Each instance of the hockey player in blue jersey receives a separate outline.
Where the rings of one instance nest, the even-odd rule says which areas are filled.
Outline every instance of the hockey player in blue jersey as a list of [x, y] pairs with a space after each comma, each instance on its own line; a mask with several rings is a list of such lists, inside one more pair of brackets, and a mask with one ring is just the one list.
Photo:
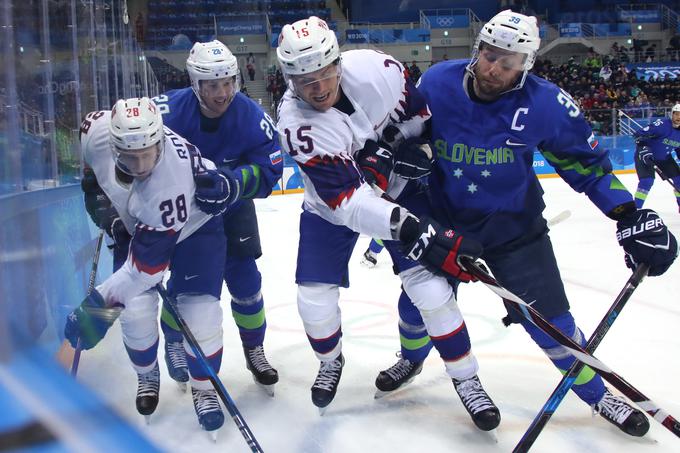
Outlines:
[[[227, 208], [223, 218], [228, 245], [226, 254], [224, 279], [232, 296], [231, 306], [234, 319], [239, 329], [247, 366], [256, 381], [273, 395], [273, 386], [278, 380], [278, 372], [267, 362], [263, 347], [266, 325], [263, 297], [261, 293], [261, 275], [255, 261], [262, 254], [253, 198], [266, 198], [282, 174], [283, 164], [277, 133], [272, 120], [254, 101], [239, 92], [238, 61], [223, 43], [216, 41], [195, 44], [191, 50], [186, 65], [192, 87], [170, 91], [154, 99], [161, 110], [165, 124], [199, 148], [203, 156], [213, 161], [221, 173], [218, 180], [210, 180], [207, 174], [204, 181], [198, 181], [197, 201], [200, 208], [212, 214], [223, 205], [214, 201], [226, 201]], [[165, 336], [166, 362], [171, 376], [177, 381], [186, 381], [187, 375], [180, 345], [183, 338], [164, 309], [161, 322]], [[218, 184], [231, 188], [229, 200], [215, 200], [211, 198], [211, 187]]]
[[[636, 209], [632, 196], [611, 172], [612, 168], [607, 152], [598, 147], [591, 130], [580, 110], [569, 94], [552, 83], [530, 74], [540, 42], [536, 19], [507, 10], [494, 16], [480, 31], [470, 60], [446, 61], [433, 66], [420, 79], [419, 87], [433, 114], [426, 129], [438, 154], [428, 181], [435, 219], [482, 243], [485, 251], [480, 255], [502, 285], [525, 299], [554, 325], [581, 344], [586, 342], [571, 313], [542, 213], [544, 209], [543, 192], [532, 167], [534, 149], [538, 148], [559, 174], [574, 190], [584, 193], [608, 217], [617, 222], [617, 238], [625, 253], [626, 264], [633, 269], [640, 263], [650, 264], [649, 276], [665, 273], [677, 256], [677, 242], [654, 211]], [[622, 399], [611, 394], [595, 371], [586, 367], [578, 377], [573, 389], [578, 396], [608, 421], [632, 436], [642, 436], [649, 430], [649, 423], [645, 416]], [[520, 323], [560, 371], [568, 369], [574, 360], [559, 344], [517, 313], [510, 312], [510, 321]], [[418, 370], [431, 345], [425, 343], [421, 349], [401, 350], [416, 358], [415, 363], [409, 362], [409, 370]], [[400, 325], [410, 325], [414, 331], [422, 324], [415, 309], [401, 311]]]
[[635, 167], [639, 180], [635, 196], [635, 201], [638, 208], [642, 207], [654, 182], [655, 176], [654, 165], [658, 168], [664, 179], [669, 179], [675, 189], [675, 196], [680, 212], [680, 170], [672, 152], [680, 153], [680, 102], [672, 108], [670, 119], [658, 119], [649, 125], [633, 133], [636, 141]]

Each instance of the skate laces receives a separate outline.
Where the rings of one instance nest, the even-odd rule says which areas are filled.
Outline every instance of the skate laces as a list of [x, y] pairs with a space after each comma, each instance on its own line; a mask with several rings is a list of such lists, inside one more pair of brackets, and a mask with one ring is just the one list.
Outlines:
[[601, 415], [614, 421], [618, 424], [623, 424], [628, 417], [633, 412], [633, 408], [624, 400], [612, 394], [606, 389], [601, 401], [592, 406], [593, 414], [599, 413]]
[[166, 352], [172, 368], [188, 368], [185, 349], [182, 342], [171, 342], [166, 344]]
[[395, 355], [400, 359], [392, 366], [384, 371], [389, 377], [396, 381], [398, 381], [407, 376], [414, 368], [415, 364], [411, 362], [407, 359], [403, 359], [403, 358], [400, 352]]
[[334, 386], [338, 379], [339, 373], [342, 368], [342, 362], [340, 358], [330, 361], [322, 361], [319, 372], [315, 381], [313, 387], [329, 391], [333, 390]]
[[156, 363], [155, 367], [150, 371], [146, 373], [138, 374], [138, 386], [137, 395], [138, 397], [147, 396], [153, 396], [158, 393], [159, 389], [160, 374], [158, 364]]
[[268, 362], [264, 353], [263, 346], [259, 345], [252, 349], [246, 348], [248, 359], [252, 367], [253, 367], [259, 372], [261, 372], [273, 369]]
[[215, 389], [203, 390], [192, 389], [192, 394], [196, 413], [201, 416], [211, 412], [220, 411], [221, 410]]
[[477, 376], [463, 381], [453, 380], [455, 389], [466, 407], [473, 413], [477, 413], [483, 410], [493, 408], [495, 407], [482, 386]]

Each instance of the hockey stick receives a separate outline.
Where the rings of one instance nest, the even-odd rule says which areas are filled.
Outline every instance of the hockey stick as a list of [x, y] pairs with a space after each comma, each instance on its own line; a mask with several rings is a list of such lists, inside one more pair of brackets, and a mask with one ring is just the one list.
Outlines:
[[189, 344], [197, 359], [208, 375], [208, 377], [224, 404], [252, 452], [259, 453], [263, 451], [225, 387], [208, 361], [200, 346], [185, 322], [178, 309], [176, 301], [168, 295], [163, 285], [159, 283], [156, 288], [161, 297], [166, 305], [166, 307], [177, 323], [185, 338]]
[[554, 226], [569, 218], [571, 215], [571, 211], [569, 210], [565, 210], [551, 218], [547, 220], [547, 226], [550, 227]]
[[470, 258], [464, 256], [459, 258], [466, 270], [503, 299], [506, 304], [515, 309], [525, 318], [531, 322], [557, 342], [578, 360], [596, 370], [599, 375], [674, 434], [680, 438], [680, 423], [671, 415], [662, 409], [654, 402], [613, 371], [602, 362], [594, 357], [572, 339], [568, 337], [542, 317], [540, 313], [520, 298], [500, 285], [497, 281]]
[[[536, 416], [527, 430], [514, 449], [513, 453], [527, 453], [550, 419], [567, 393], [575, 383], [578, 376], [585, 366], [583, 362], [575, 361], [567, 371], [558, 385], [552, 393], [541, 410]], [[585, 350], [591, 354], [595, 351], [617, 318], [637, 287], [647, 274], [649, 266], [642, 263], [634, 272], [625, 285], [608, 311], [593, 332], [587, 343]]]
[[[65, 368], [70, 370], [70, 374], [75, 377], [77, 374], [82, 349], [79, 338], [75, 349], [71, 346], [69, 341], [65, 339], [56, 354], [57, 361]], [[95, 285], [96, 278], [100, 253], [104, 237], [104, 230], [100, 230], [95, 247], [95, 252], [88, 282], [87, 294], [91, 293]]]

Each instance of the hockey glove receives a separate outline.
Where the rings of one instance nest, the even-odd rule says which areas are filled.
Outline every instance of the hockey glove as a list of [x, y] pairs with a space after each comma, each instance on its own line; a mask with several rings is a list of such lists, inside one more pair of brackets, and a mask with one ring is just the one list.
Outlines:
[[653, 153], [650, 148], [646, 146], [642, 146], [639, 151], [638, 154], [640, 161], [644, 163], [646, 165], [650, 166], [654, 165], [655, 161], [654, 163]]
[[208, 170], [203, 173], [197, 174], [194, 178], [196, 185], [195, 199], [198, 206], [205, 213], [213, 216], [222, 214], [234, 203], [240, 198], [240, 184], [233, 172], [228, 168], [225, 167], [218, 170]]
[[431, 172], [431, 168], [434, 160], [433, 156], [433, 152], [428, 141], [418, 137], [414, 137], [406, 140], [399, 146], [395, 154], [395, 158], [394, 173], [406, 179], [418, 179], [428, 176]]
[[80, 347], [85, 350], [90, 349], [97, 345], [118, 317], [121, 311], [122, 307], [107, 307], [103, 298], [97, 290], [93, 289], [91, 293], [85, 298], [79, 307], [74, 310], [68, 315], [64, 333], [72, 347], [75, 349], [80, 338]]
[[130, 235], [127, 231], [115, 208], [108, 197], [99, 185], [94, 172], [91, 168], [86, 167], [83, 174], [83, 178], [81, 182], [81, 187], [84, 193], [85, 206], [88, 213], [92, 220], [98, 227], [102, 229], [113, 239], [116, 244], [122, 244], [130, 240]]
[[476, 280], [461, 264], [459, 260], [460, 256], [466, 256], [475, 261], [483, 252], [482, 245], [474, 240], [465, 238], [451, 229], [444, 228], [432, 219], [428, 217], [422, 217], [416, 225], [412, 224], [411, 218], [407, 218], [401, 229], [400, 238], [404, 243], [404, 251], [407, 257], [418, 261], [433, 272], [443, 272], [454, 277], [460, 281], [467, 282]]
[[626, 253], [625, 258], [626, 265], [634, 270], [638, 264], [644, 263], [650, 265], [649, 276], [661, 275], [668, 269], [678, 255], [678, 245], [675, 237], [670, 233], [660, 217], [653, 211], [649, 209], [640, 209], [629, 214], [617, 222], [617, 231], [616, 236], [619, 243]]
[[394, 161], [392, 152], [387, 147], [383, 147], [373, 140], [368, 140], [365, 144], [364, 148], [359, 152], [356, 159], [359, 166], [363, 171], [365, 180], [369, 184], [378, 186], [382, 190], [386, 192], [390, 175], [394, 166]]

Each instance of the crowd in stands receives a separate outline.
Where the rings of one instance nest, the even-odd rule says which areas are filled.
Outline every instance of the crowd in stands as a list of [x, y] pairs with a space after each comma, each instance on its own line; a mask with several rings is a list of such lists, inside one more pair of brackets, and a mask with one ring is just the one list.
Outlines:
[[664, 115], [665, 110], [680, 100], [680, 78], [665, 77], [657, 80], [646, 80], [638, 78], [635, 71], [628, 72], [625, 65], [616, 55], [599, 56], [591, 51], [581, 64], [572, 58], [566, 63], [558, 65], [546, 59], [538, 59], [533, 69], [534, 73], [556, 84], [568, 92], [581, 107], [596, 133], [612, 135], [616, 117], [611, 109], [621, 109], [631, 116], [645, 118]]

